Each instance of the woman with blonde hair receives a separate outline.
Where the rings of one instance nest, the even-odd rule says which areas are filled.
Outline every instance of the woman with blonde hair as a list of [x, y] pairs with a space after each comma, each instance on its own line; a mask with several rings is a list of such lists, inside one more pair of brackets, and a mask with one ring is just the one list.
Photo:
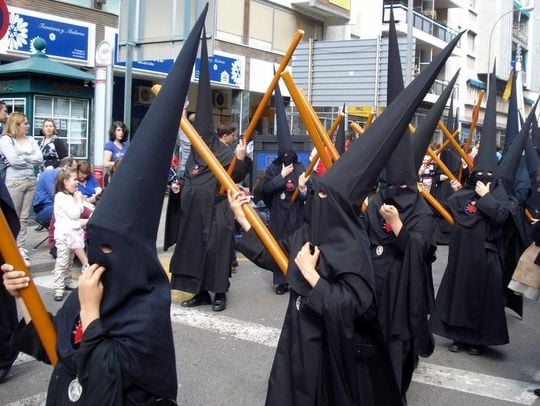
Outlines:
[[15, 207], [21, 226], [20, 231], [17, 237], [17, 244], [24, 259], [28, 259], [28, 252], [25, 247], [28, 221], [36, 186], [36, 177], [34, 171], [35, 166], [39, 166], [43, 161], [43, 157], [39, 147], [34, 139], [26, 135], [29, 125], [26, 115], [19, 112], [15, 112], [10, 115], [4, 128], [4, 133], [0, 139], [0, 153], [4, 155], [9, 165], [6, 171], [6, 176], [5, 183]]

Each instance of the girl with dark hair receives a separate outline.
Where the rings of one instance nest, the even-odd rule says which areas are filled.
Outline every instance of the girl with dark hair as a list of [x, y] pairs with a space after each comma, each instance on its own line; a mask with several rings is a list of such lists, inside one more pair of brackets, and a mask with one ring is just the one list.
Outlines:
[[110, 171], [116, 160], [124, 156], [127, 150], [127, 145], [124, 143], [128, 140], [129, 130], [125, 124], [121, 121], [114, 121], [111, 126], [109, 132], [109, 142], [106, 143], [104, 149], [104, 157], [103, 162], [104, 168], [108, 171]]

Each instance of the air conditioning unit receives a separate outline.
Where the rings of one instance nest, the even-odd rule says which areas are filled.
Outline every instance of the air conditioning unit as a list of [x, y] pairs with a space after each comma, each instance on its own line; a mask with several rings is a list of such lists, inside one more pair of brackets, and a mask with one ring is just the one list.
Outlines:
[[146, 86], [138, 86], [137, 88], [136, 86], [135, 100], [135, 104], [147, 105], [151, 104], [154, 99], [154, 96], [152, 92], [151, 93], [151, 88]]
[[217, 108], [224, 109], [228, 109], [230, 105], [230, 101], [229, 94], [223, 92], [218, 90], [213, 90], [212, 95], [213, 106]]

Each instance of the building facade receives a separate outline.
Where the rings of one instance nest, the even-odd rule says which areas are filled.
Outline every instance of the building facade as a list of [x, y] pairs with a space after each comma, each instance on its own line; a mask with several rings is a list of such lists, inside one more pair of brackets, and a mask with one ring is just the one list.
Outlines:
[[[215, 122], [232, 122], [243, 132], [267, 88], [273, 74], [273, 67], [280, 63], [296, 31], [302, 29], [305, 33], [291, 64], [296, 84], [302, 88], [328, 126], [345, 101], [353, 119], [361, 119], [369, 111], [376, 112], [385, 107], [384, 48], [388, 30], [390, 0], [372, 0], [368, 2], [353, 0], [213, 0], [213, 54], [211, 65]], [[489, 65], [496, 61], [499, 91], [501, 95], [512, 67], [522, 68], [526, 111], [540, 91], [540, 75], [532, 74], [540, 62], [540, 10], [522, 10], [540, 0], [511, 0], [413, 0], [412, 19], [409, 23], [408, 1], [393, 0], [406, 81], [412, 79], [461, 30], [468, 29], [426, 99], [423, 108], [428, 109], [459, 67], [461, 72], [454, 98], [455, 115], [459, 117], [461, 136], [466, 136], [472, 117], [472, 109], [485, 85]], [[11, 31], [0, 43], [0, 62], [4, 64], [31, 56], [34, 36], [42, 36], [48, 43], [47, 55], [52, 59], [91, 72], [95, 69], [95, 45], [107, 39], [117, 51], [120, 16], [123, 0], [6, 0], [10, 14]], [[61, 134], [73, 145], [86, 143], [86, 147], [75, 147], [79, 158], [92, 158], [92, 100], [83, 110], [68, 107], [77, 104], [77, 98], [51, 95], [32, 101], [7, 98], [11, 108], [24, 111], [32, 118], [32, 134], [39, 135], [40, 120], [50, 114], [65, 131]], [[324, 46], [356, 46], [359, 41], [371, 41], [373, 48], [370, 65], [363, 68], [366, 74], [358, 83], [367, 82], [374, 93], [369, 101], [355, 101], [352, 96], [356, 90], [350, 85], [338, 93], [344, 100], [329, 96], [332, 86], [339, 87], [345, 76], [329, 79], [320, 73], [318, 52], [325, 53], [326, 63], [324, 69], [346, 69], [343, 74], [354, 77], [356, 58], [346, 55], [340, 63]], [[134, 61], [131, 102], [133, 107], [127, 124], [134, 133], [152, 101], [151, 86], [163, 81], [172, 63], [171, 59]], [[114, 66], [113, 119], [123, 119], [125, 65], [116, 54]], [[274, 110], [271, 103], [265, 111], [256, 130], [261, 134], [274, 134]], [[293, 133], [304, 134], [304, 129], [292, 102], [289, 111]], [[500, 132], [504, 131], [507, 103], [501, 99], [498, 104]], [[176, 7], [200, 7], [201, 0], [176, 0]], [[197, 74], [196, 68], [188, 97], [195, 106]], [[70, 127], [70, 123], [80, 121], [76, 114], [84, 115], [89, 124], [83, 129]], [[160, 10], [172, 0], [152, 0], [150, 10]], [[156, 17], [151, 23], [159, 26], [163, 22]], [[281, 84], [283, 95], [288, 96], [287, 88]], [[137, 0], [142, 4], [150, 0]]]

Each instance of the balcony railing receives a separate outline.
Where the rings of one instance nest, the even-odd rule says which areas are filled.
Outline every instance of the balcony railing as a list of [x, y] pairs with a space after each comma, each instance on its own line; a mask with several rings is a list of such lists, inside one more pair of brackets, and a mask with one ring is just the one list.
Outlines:
[[[436, 21], [431, 18], [416, 11], [413, 11], [413, 27], [414, 27], [435, 37], [447, 43], [457, 36], [458, 32]], [[396, 22], [403, 21], [407, 22], [407, 7], [401, 4], [394, 4], [394, 14]], [[385, 4], [384, 6], [383, 23], [389, 23], [390, 10], [392, 6], [389, 4]]]
[[[428, 92], [428, 94], [432, 94], [435, 95], [440, 96], [449, 83], [449, 81], [436, 79], [435, 81]], [[455, 84], [453, 94], [454, 99], [459, 99], [459, 85]], [[412, 77], [416, 77], [419, 73], [420, 72], [415, 72]]]
[[525, 44], [527, 44], [528, 40], [528, 26], [525, 24], [521, 23], [519, 24], [514, 24], [513, 26], [512, 33], [513, 37], [517, 39]]

